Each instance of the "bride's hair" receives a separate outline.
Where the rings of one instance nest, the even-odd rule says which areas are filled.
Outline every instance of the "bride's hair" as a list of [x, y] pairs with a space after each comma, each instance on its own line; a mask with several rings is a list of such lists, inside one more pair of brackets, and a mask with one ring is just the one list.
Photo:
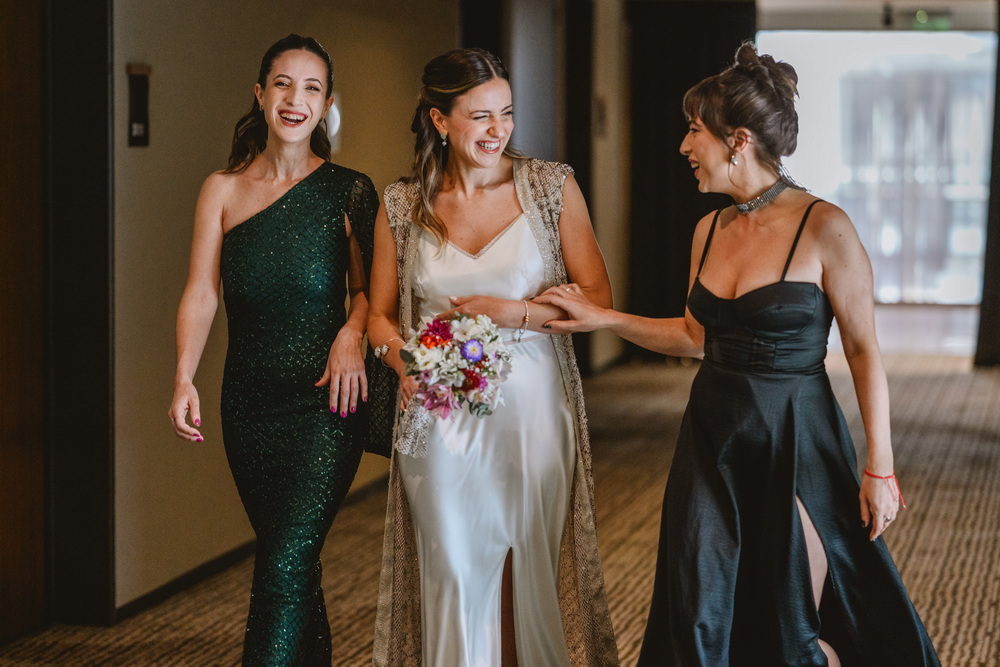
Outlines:
[[[411, 215], [415, 224], [431, 233], [441, 245], [447, 240], [447, 228], [434, 212], [432, 202], [441, 189], [449, 155], [449, 149], [440, 138], [430, 117], [430, 110], [435, 108], [445, 115], [449, 115], [456, 99], [472, 89], [496, 78], [509, 79], [508, 72], [500, 60], [488, 51], [476, 48], [463, 48], [452, 50], [431, 60], [424, 68], [417, 106], [411, 124], [411, 131], [416, 134], [413, 164], [408, 182], [417, 184], [419, 195]], [[504, 154], [518, 156], [517, 152], [508, 146]]]

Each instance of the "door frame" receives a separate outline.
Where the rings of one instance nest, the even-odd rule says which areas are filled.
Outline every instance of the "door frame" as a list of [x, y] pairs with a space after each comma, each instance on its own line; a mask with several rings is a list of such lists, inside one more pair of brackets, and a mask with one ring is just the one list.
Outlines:
[[113, 175], [112, 0], [81, 2], [45, 0], [45, 166], [47, 305], [46, 395], [48, 510], [48, 615], [51, 622], [109, 626], [115, 619], [114, 488], [114, 404]]

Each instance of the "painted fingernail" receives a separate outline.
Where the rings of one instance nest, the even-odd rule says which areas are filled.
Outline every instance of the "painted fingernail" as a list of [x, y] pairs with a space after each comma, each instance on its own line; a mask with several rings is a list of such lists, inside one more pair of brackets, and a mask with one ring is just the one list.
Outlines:
[[346, 411], [342, 411], [340, 414], [340, 415], [342, 418], [346, 418], [347, 417], [347, 413]]
[[202, 442], [205, 440], [201, 437], [198, 437], [196, 440], [196, 442]]
[[330, 410], [332, 413], [336, 413], [337, 411], [336, 407], [331, 405]]
[[200, 427], [201, 423], [200, 424], [200, 419], [196, 419], [194, 422], [195, 425]]
[[350, 409], [350, 411], [352, 414], [356, 413], [356, 407], [354, 406], [353, 405]]
[[362, 397], [363, 402], [367, 402], [368, 400], [368, 396], [366, 395]]

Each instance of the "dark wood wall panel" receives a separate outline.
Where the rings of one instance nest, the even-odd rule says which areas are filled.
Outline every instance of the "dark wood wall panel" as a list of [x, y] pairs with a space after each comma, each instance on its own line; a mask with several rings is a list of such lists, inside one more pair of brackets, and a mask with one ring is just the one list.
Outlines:
[[112, 19], [112, 0], [47, 0], [46, 196], [48, 223], [48, 297], [49, 319], [47, 396], [49, 435], [50, 608], [54, 621], [78, 624], [111, 624], [114, 619], [114, 600], [113, 351], [113, 262]]
[[44, 224], [42, 146], [42, 12], [38, 3], [0, 0], [0, 88], [5, 98], [0, 107], [0, 514], [0, 643], [42, 625], [45, 621], [45, 582], [44, 319]]

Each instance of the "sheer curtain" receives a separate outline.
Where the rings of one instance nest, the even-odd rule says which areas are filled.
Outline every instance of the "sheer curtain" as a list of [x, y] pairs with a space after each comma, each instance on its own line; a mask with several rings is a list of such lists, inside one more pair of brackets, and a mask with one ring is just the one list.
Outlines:
[[990, 167], [996, 52], [996, 33], [965, 33], [793, 31], [758, 33], [759, 49], [796, 66], [800, 79], [800, 139], [798, 152], [787, 161], [789, 172], [810, 190], [844, 208], [855, 223], [873, 263], [876, 299], [883, 303], [977, 304], [981, 296]]

